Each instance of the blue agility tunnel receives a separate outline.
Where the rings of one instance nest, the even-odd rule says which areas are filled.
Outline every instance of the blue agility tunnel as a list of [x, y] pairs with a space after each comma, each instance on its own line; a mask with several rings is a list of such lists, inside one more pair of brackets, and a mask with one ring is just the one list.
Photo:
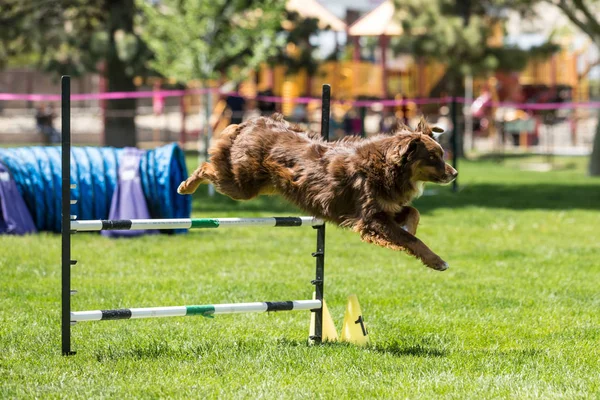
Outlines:
[[[0, 161], [6, 166], [15, 182], [18, 190], [21, 194], [38, 231], [60, 232], [61, 218], [61, 147], [34, 146], [30, 147], [0, 149]], [[71, 182], [77, 185], [72, 191], [71, 198], [79, 200], [71, 207], [71, 211], [79, 220], [108, 219], [113, 195], [122, 178], [119, 174], [119, 164], [121, 156], [127, 156], [123, 149], [92, 147], [72, 147], [71, 152], [71, 161], [70, 172]], [[139, 174], [145, 199], [135, 196], [131, 197], [132, 202], [146, 202], [151, 218], [189, 218], [191, 211], [191, 196], [181, 196], [176, 193], [177, 185], [188, 176], [183, 151], [175, 143], [146, 151], [141, 158]]]

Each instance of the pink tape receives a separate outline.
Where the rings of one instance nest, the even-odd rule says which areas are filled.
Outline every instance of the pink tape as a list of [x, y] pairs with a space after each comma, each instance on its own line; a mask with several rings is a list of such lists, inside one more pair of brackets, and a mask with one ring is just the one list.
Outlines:
[[[150, 91], [122, 92], [86, 93], [88, 94], [71, 94], [71, 101], [98, 100], [112, 100], [138, 98], [169, 97], [179, 97], [188, 94], [202, 94], [211, 91], [217, 91], [217, 89], [191, 89], [187, 90], [172, 90]], [[61, 95], [45, 94], [22, 94], [0, 93], [0, 101], [14, 100], [31, 101], [60, 101]]]
[[5, 101], [13, 100], [36, 101], [53, 101], [60, 100], [60, 95], [38, 94], [20, 94], [0, 93], [0, 101], [4, 100]]
[[[482, 106], [486, 108], [498, 107], [514, 108], [524, 110], [547, 110], [564, 109], [587, 108], [593, 109], [596, 108], [600, 108], [600, 102], [568, 102], [556, 103], [558, 102], [550, 103], [524, 103], [502, 102], [491, 102]], [[466, 103], [466, 99], [463, 97], [457, 97], [456, 99], [458, 103]]]
[[[396, 106], [412, 104], [432, 104], [450, 102], [451, 98], [447, 97], [443, 98], [426, 98], [404, 99], [369, 100], [351, 100], [347, 101], [339, 100], [333, 100], [334, 103], [341, 103], [350, 104], [356, 107], [366, 107], [374, 105], [391, 106]], [[285, 99], [281, 97], [267, 96], [257, 96], [252, 99], [260, 100], [265, 102], [282, 103], [290, 100], [295, 103], [308, 104], [306, 103], [316, 102], [320, 103], [322, 99], [314, 97], [298, 97], [290, 99]], [[231, 92], [226, 94], [244, 97], [237, 93]]]
[[[191, 94], [203, 94], [209, 92], [218, 92], [223, 95], [230, 95], [244, 97], [240, 93], [232, 92], [221, 92], [216, 88], [203, 88], [199, 89], [122, 92], [113, 92], [78, 94], [71, 94], [71, 101], [98, 100], [111, 100], [141, 98], [153, 98], [178, 97]], [[574, 102], [558, 103], [524, 103], [494, 102], [484, 105], [484, 107], [500, 107], [515, 108], [525, 110], [546, 110], [582, 108], [591, 109], [600, 108], [600, 102], [592, 102], [578, 103]], [[436, 98], [393, 99], [373, 100], [356, 100], [350, 101], [334, 100], [335, 103], [349, 103], [355, 107], [369, 107], [375, 105], [388, 106], [401, 106], [411, 104], [425, 105], [430, 104], [448, 104], [452, 101], [451, 97]], [[0, 101], [9, 101], [13, 100], [24, 101], [60, 101], [60, 95], [50, 94], [28, 94], [0, 93]], [[315, 97], [299, 97], [290, 99], [273, 96], [257, 96], [252, 99], [266, 102], [279, 103], [290, 101], [301, 104], [306, 104], [314, 102], [320, 103], [322, 99]], [[462, 104], [466, 103], [466, 98], [457, 96], [456, 101]]]
[[392, 106], [400, 106], [412, 104], [424, 105], [427, 104], [434, 104], [449, 103], [452, 99], [449, 97], [442, 98], [425, 98], [403, 99], [395, 99], [373, 100], [362, 100], [352, 101], [351, 104], [356, 107], [368, 107], [373, 105]]
[[571, 109], [582, 108], [591, 109], [600, 108], [600, 102], [591, 102], [579, 103], [575, 102], [555, 103], [511, 103], [502, 102], [498, 103], [493, 103], [489, 106], [501, 107], [514, 108], [525, 110], [546, 110], [567, 109]]

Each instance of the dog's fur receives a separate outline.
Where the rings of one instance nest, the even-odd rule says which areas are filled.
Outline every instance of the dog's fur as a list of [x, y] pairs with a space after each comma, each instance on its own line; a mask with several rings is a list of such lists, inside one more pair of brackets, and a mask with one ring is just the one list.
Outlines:
[[269, 118], [261, 117], [227, 127], [210, 150], [210, 162], [203, 163], [178, 189], [179, 194], [191, 194], [203, 183], [213, 183], [218, 191], [234, 199], [245, 200], [253, 198], [260, 194], [280, 194], [309, 214], [360, 232], [362, 240], [396, 250], [404, 250], [418, 258], [427, 266], [437, 270], [446, 270], [448, 265], [415, 236], [419, 218], [419, 212], [408, 204], [421, 194], [425, 182], [449, 183], [457, 176], [456, 170], [444, 162], [442, 148], [432, 137], [432, 129], [422, 120], [414, 132], [402, 124], [394, 135], [380, 135], [367, 139], [349, 137], [333, 142], [325, 142], [316, 134], [305, 131], [288, 123], [279, 114]]

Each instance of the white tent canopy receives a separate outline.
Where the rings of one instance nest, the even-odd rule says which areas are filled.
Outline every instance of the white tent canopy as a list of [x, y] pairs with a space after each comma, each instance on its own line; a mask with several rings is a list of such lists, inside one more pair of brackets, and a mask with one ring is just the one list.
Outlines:
[[342, 32], [346, 31], [346, 24], [340, 19], [315, 0], [289, 0], [286, 4], [286, 9], [289, 11], [294, 11], [306, 18], [315, 18], [319, 20], [319, 27], [324, 30], [328, 25], [331, 31]]
[[349, 28], [349, 34], [352, 36], [398, 36], [403, 33], [403, 29], [397, 18], [394, 18], [395, 8], [391, 0], [387, 0], [358, 20]]

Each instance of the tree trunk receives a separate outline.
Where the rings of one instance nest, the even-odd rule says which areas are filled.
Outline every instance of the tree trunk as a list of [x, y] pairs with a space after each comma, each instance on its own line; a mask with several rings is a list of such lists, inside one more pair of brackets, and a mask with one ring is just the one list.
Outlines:
[[[128, 64], [119, 59], [116, 47], [115, 34], [116, 30], [122, 30], [126, 33], [133, 33], [133, 19], [135, 8], [134, 0], [106, 0], [106, 7], [109, 14], [108, 23], [108, 30], [110, 38], [106, 67], [106, 77], [108, 81], [108, 92], [123, 91], [129, 92], [137, 90], [132, 77], [127, 72]], [[137, 146], [135, 121], [136, 107], [136, 99], [123, 99], [121, 100], [108, 100], [106, 110], [105, 139], [105, 145], [117, 147]]]
[[593, 144], [593, 149], [590, 160], [589, 168], [589, 172], [591, 176], [600, 176], [600, 113], [599, 113], [596, 127], [596, 131]]

